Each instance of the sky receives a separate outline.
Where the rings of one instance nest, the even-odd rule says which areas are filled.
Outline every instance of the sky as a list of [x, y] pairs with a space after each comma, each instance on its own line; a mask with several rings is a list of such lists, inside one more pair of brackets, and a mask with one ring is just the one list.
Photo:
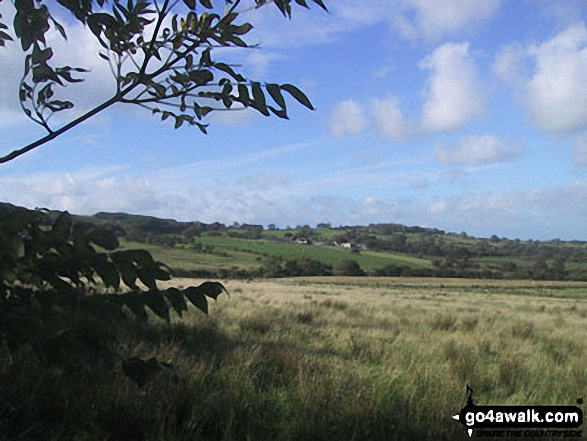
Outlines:
[[[171, 121], [162, 122], [146, 110], [126, 105], [112, 107], [47, 144], [0, 167], [0, 200], [31, 208], [44, 207], [80, 214], [120, 211], [188, 221], [273, 224], [283, 227], [328, 222], [334, 226], [392, 223], [430, 227], [481, 237], [496, 235], [509, 238], [587, 240], [587, 2], [581, 0], [405, 0], [328, 0], [329, 14], [315, 6], [309, 11], [295, 7], [291, 21], [283, 18], [273, 5], [247, 12], [244, 18], [255, 26], [246, 41], [260, 44], [260, 50], [231, 49], [217, 55], [239, 64], [248, 80], [295, 84], [307, 94], [316, 110], [311, 111], [289, 99], [290, 120], [267, 118], [252, 111], [212, 113], [208, 118], [208, 136], [187, 125], [175, 130]], [[64, 17], [69, 38], [65, 43], [54, 30], [48, 35], [59, 60], [91, 69], [83, 83], [69, 86], [63, 93], [75, 101], [76, 107], [50, 120], [55, 128], [110, 97], [115, 87], [107, 63], [95, 55], [100, 48], [88, 31]], [[16, 95], [23, 68], [20, 46], [8, 43], [0, 52], [0, 152], [1, 156], [44, 136], [44, 130], [23, 115]], [[10, 0], [0, 3], [5, 22], [10, 22], [14, 9]]]

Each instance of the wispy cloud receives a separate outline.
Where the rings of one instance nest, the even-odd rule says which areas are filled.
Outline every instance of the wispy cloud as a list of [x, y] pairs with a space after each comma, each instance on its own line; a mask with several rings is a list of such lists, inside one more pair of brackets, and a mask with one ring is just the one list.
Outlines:
[[365, 107], [353, 100], [346, 100], [337, 104], [332, 114], [330, 121], [330, 134], [336, 137], [341, 137], [347, 135], [357, 135], [363, 132], [367, 126], [367, 120], [365, 116]]
[[444, 0], [440, 2], [433, 2], [426, 0], [404, 0], [400, 2], [405, 12], [396, 16], [396, 23], [403, 35], [409, 38], [419, 38], [423, 37], [430, 40], [436, 39], [478, 26], [483, 21], [493, 16], [498, 10], [501, 5], [501, 0], [470, 0], [465, 2], [458, 0]]
[[435, 151], [437, 160], [441, 163], [446, 164], [469, 164], [496, 163], [510, 160], [521, 154], [521, 149], [507, 145], [504, 141], [492, 135], [483, 135], [481, 136], [471, 136], [462, 140], [459, 144], [450, 148], [445, 148], [441, 145], [437, 145]]

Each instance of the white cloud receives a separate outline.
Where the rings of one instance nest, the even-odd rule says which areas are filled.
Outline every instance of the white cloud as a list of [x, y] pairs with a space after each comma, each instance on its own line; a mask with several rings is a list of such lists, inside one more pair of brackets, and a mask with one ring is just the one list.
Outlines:
[[386, 99], [373, 99], [371, 102], [371, 108], [379, 132], [385, 136], [389, 137], [396, 142], [399, 142], [405, 140], [409, 132], [408, 125], [399, 106], [399, 100], [396, 96], [391, 96]]
[[405, 38], [418, 39], [437, 40], [448, 35], [455, 35], [464, 31], [475, 30], [480, 24], [494, 16], [502, 4], [502, 0], [445, 0], [441, 1], [419, 0], [370, 0], [366, 2], [358, 2], [354, 0], [338, 0], [326, 3], [330, 12], [326, 14], [313, 4], [310, 11], [294, 6], [291, 21], [283, 19], [275, 7], [271, 5], [252, 12], [249, 20], [254, 23], [255, 27], [250, 36], [250, 40], [266, 48], [277, 48], [296, 47], [333, 42], [341, 35], [381, 23], [385, 24]]
[[[501, 6], [501, 0], [445, 0], [441, 1], [419, 0], [403, 0], [402, 4], [409, 10], [397, 18], [397, 23], [404, 36], [411, 38], [422, 35], [428, 39], [434, 39], [468, 29], [472, 29], [481, 22], [493, 16]], [[415, 16], [410, 20], [410, 12], [414, 12]]]
[[537, 126], [543, 130], [553, 133], [568, 132], [587, 128], [587, 66], [587, 27], [582, 23], [570, 27], [556, 36], [540, 45], [530, 48], [529, 55], [535, 59], [536, 71], [526, 84], [525, 101], [530, 119]]
[[521, 153], [518, 149], [507, 146], [503, 140], [491, 135], [483, 135], [481, 136], [473, 136], [463, 139], [460, 144], [449, 149], [445, 148], [440, 145], [436, 147], [436, 157], [439, 162], [445, 164], [468, 164], [470, 165], [484, 163], [495, 163], [509, 160]]
[[420, 68], [433, 70], [426, 93], [421, 122], [423, 130], [433, 132], [442, 132], [458, 129], [472, 119], [482, 116], [484, 112], [485, 97], [481, 90], [478, 78], [477, 68], [469, 53], [469, 43], [460, 44], [446, 43], [438, 48], [420, 63]]
[[[78, 23], [71, 25], [66, 25], [67, 21], [59, 19], [66, 29], [68, 40], [64, 40], [53, 27], [46, 34], [48, 46], [52, 47], [55, 55], [51, 61], [53, 66], [62, 66], [81, 67], [91, 70], [87, 73], [72, 73], [72, 77], [85, 79], [82, 83], [68, 84], [63, 88], [57, 86], [54, 90], [56, 99], [71, 100], [75, 105], [74, 109], [61, 112], [55, 115], [50, 122], [54, 124], [70, 120], [109, 98], [115, 93], [115, 83], [106, 62], [97, 56], [97, 52], [102, 48], [89, 30]], [[6, 47], [0, 48], [0, 64], [3, 70], [0, 80], [0, 125], [9, 125], [29, 121], [22, 112], [18, 99], [18, 90], [24, 67], [24, 55], [19, 41], [7, 42]], [[1, 2], [0, 11], [6, 23], [11, 23], [14, 15], [14, 9], [10, 2]]]
[[337, 104], [331, 117], [330, 124], [330, 132], [332, 136], [341, 137], [347, 135], [357, 135], [364, 131], [367, 125], [367, 120], [365, 116], [365, 110], [363, 106], [354, 100], [346, 100]]
[[519, 192], [469, 193], [440, 199], [425, 206], [427, 221], [438, 227], [451, 231], [459, 231], [464, 230], [474, 235], [488, 237], [493, 234], [508, 237], [550, 239], [557, 238], [586, 240], [587, 230], [583, 221], [587, 215], [587, 182], [578, 181], [562, 186], [552, 186]]

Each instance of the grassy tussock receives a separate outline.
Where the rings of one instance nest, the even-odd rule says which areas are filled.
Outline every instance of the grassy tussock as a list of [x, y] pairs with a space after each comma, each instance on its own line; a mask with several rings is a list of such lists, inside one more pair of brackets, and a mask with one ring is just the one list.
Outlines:
[[476, 287], [467, 282], [391, 281], [332, 279], [226, 282], [233, 295], [212, 305], [210, 318], [193, 311], [169, 329], [158, 323], [145, 328], [130, 324], [121, 349], [147, 358], [151, 356], [177, 364], [183, 376], [176, 384], [160, 377], [143, 391], [118, 372], [104, 372], [89, 377], [82, 372], [65, 375], [42, 369], [27, 350], [10, 362], [4, 347], [0, 352], [0, 415], [1, 439], [100, 440], [440, 440], [466, 439], [463, 428], [449, 417], [465, 404], [465, 384], [473, 386], [477, 404], [572, 404], [587, 391], [587, 318], [587, 296], [580, 296], [572, 285], [520, 285], [520, 293], [512, 282], [495, 283]]

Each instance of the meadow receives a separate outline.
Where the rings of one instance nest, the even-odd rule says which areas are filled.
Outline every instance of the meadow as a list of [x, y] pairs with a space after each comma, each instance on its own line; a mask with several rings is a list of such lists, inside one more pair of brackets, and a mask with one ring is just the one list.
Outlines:
[[[450, 417], [465, 405], [467, 383], [473, 387], [476, 404], [550, 404], [573, 405], [587, 394], [587, 284], [569, 282], [491, 281], [445, 279], [312, 277], [304, 278], [224, 282], [231, 295], [218, 298], [207, 317], [192, 308], [183, 319], [176, 319], [170, 328], [153, 318], [148, 327], [129, 322], [129, 333], [119, 341], [121, 349], [145, 358], [153, 356], [177, 364], [182, 378], [177, 382], [161, 377], [142, 390], [119, 372], [104, 372], [93, 375], [90, 381], [40, 369], [32, 354], [23, 351], [17, 357], [30, 358], [28, 363], [11, 363], [7, 356], [0, 359], [0, 381], [13, 386], [0, 390], [0, 439], [101, 440], [435, 440], [469, 440], [463, 427]], [[198, 281], [174, 278], [173, 286], [186, 286]]]

